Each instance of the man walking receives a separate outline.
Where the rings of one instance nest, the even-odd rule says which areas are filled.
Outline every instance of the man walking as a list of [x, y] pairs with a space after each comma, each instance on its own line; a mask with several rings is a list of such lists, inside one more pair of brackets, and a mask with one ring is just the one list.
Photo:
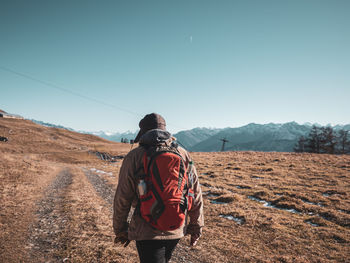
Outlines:
[[[139, 143], [139, 147], [129, 152], [125, 158], [121, 167], [114, 202], [113, 227], [116, 235], [115, 242], [127, 246], [131, 240], [136, 240], [136, 245], [141, 263], [148, 263], [169, 262], [171, 255], [180, 239], [185, 235], [191, 235], [190, 245], [194, 246], [201, 235], [204, 223], [202, 194], [195, 167], [187, 151], [176, 144], [176, 140], [166, 129], [166, 124], [164, 118], [157, 114], [153, 113], [145, 116], [139, 123], [140, 130], [134, 141]], [[129, 226], [127, 219], [131, 207], [136, 207]]]

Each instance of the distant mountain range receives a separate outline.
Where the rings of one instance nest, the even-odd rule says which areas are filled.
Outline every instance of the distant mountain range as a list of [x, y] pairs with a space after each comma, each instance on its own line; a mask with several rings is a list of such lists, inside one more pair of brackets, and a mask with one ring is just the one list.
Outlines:
[[129, 141], [134, 139], [136, 137], [137, 133], [138, 132], [133, 132], [129, 131], [122, 133], [115, 133], [109, 132], [100, 131], [96, 132], [92, 132], [90, 133], [100, 137], [104, 138], [108, 140], [119, 142], [121, 142], [121, 139], [128, 139]]
[[[288, 152], [292, 152], [300, 136], [307, 136], [311, 130], [312, 124], [307, 124], [301, 125], [295, 122], [288, 122], [290, 123], [278, 124], [271, 123], [267, 124], [257, 124], [253, 123], [237, 128], [227, 128], [218, 130], [216, 133], [193, 145], [186, 145], [186, 140], [183, 144], [189, 151], [200, 151], [205, 152], [220, 151], [222, 147], [222, 139], [226, 139], [225, 147], [225, 151], [267, 151]], [[350, 130], [350, 124], [346, 125], [340, 125], [332, 126], [334, 130], [338, 130], [342, 129], [346, 130]], [[193, 130], [182, 132], [182, 137], [187, 138], [184, 133], [188, 133], [187, 137], [191, 137]], [[209, 134], [205, 128], [203, 134]], [[197, 134], [201, 132], [196, 129]]]
[[200, 128], [194, 128], [194, 129], [183, 131], [181, 131], [175, 134], [174, 135], [181, 144], [183, 146], [187, 149], [190, 150], [198, 144], [209, 139], [217, 134], [222, 131], [222, 129], [218, 129]]
[[312, 126], [300, 125], [294, 122], [282, 124], [276, 124], [272, 123], [268, 124], [256, 124], [252, 123], [238, 128], [227, 128], [220, 131], [214, 135], [202, 141], [191, 147], [191, 151], [221, 151], [222, 143], [221, 139], [226, 139], [225, 150], [228, 151], [273, 151], [288, 152], [292, 151], [299, 137], [308, 134]]
[[29, 120], [40, 125], [48, 127], [56, 128], [60, 128], [65, 129], [71, 131], [75, 131], [74, 129], [70, 128], [60, 125], [53, 124], [45, 122], [32, 119]]
[[[189, 130], [179, 132], [173, 135], [177, 138], [179, 143], [189, 151], [204, 152], [211, 152], [220, 151], [222, 146], [222, 139], [228, 140], [225, 144], [225, 151], [265, 151], [292, 152], [300, 136], [307, 136], [311, 129], [312, 125], [320, 126], [322, 125], [307, 123], [303, 124], [299, 124], [295, 122], [287, 122], [289, 123], [279, 124], [272, 123], [266, 124], [259, 124], [251, 123], [242, 127], [234, 128], [213, 129], [205, 128], [196, 128]], [[130, 140], [136, 137], [137, 132], [114, 133], [101, 131], [97, 132], [88, 132], [78, 131], [80, 132], [93, 134], [108, 140], [120, 142], [122, 138]], [[334, 130], [338, 130], [342, 129], [350, 131], [350, 124], [345, 125], [338, 125], [332, 126]], [[38, 121], [31, 120], [39, 124], [51, 127], [66, 128], [62, 126], [46, 123]], [[72, 130], [70, 128], [65, 129]]]

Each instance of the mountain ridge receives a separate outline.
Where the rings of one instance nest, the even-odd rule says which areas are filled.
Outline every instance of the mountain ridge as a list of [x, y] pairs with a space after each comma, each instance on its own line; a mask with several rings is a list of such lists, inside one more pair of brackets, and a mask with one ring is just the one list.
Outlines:
[[[269, 123], [265, 124], [249, 123], [240, 127], [215, 128], [197, 127], [190, 130], [179, 131], [173, 135], [183, 147], [190, 151], [201, 152], [213, 152], [220, 151], [222, 146], [222, 139], [226, 139], [225, 151], [261, 151], [268, 152], [272, 151], [281, 152], [292, 152], [300, 136], [307, 136], [313, 125], [321, 126], [317, 123], [313, 124], [309, 123], [299, 124], [294, 121], [283, 123]], [[78, 132], [88, 134], [93, 134], [108, 140], [119, 142], [123, 139], [133, 140], [136, 136], [138, 131], [116, 132], [117, 133], [101, 131], [93, 132], [78, 131]], [[46, 126], [51, 127], [61, 128], [73, 131], [73, 129], [65, 127], [61, 125], [57, 125], [35, 120], [30, 120], [36, 123]], [[334, 130], [338, 130], [342, 129], [350, 131], [350, 124], [337, 124], [335, 125], [330, 125]]]

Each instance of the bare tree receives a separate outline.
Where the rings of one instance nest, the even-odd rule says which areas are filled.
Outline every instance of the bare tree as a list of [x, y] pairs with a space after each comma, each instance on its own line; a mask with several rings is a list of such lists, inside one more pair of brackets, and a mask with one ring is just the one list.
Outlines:
[[301, 136], [298, 141], [295, 147], [294, 146], [294, 151], [297, 152], [305, 152], [306, 150], [306, 145], [307, 141], [305, 137], [303, 136]]
[[339, 153], [343, 154], [350, 153], [350, 141], [348, 137], [349, 133], [349, 131], [345, 130], [339, 130], [338, 132], [337, 141], [339, 152]]
[[307, 152], [316, 153], [320, 153], [320, 128], [314, 125], [313, 125], [309, 134], [306, 140], [307, 140], [306, 146]]
[[320, 129], [321, 131], [319, 138], [320, 138], [319, 143], [320, 141], [320, 151], [321, 153], [325, 153], [334, 154], [335, 152], [336, 144], [337, 142], [335, 133], [333, 129], [334, 128], [327, 126], [329, 127], [323, 127]]
[[314, 125], [311, 129], [307, 137], [301, 136], [295, 146], [294, 149], [295, 152], [325, 153], [333, 154], [337, 153], [346, 154], [350, 154], [350, 141], [349, 134], [350, 136], [350, 131], [344, 130], [339, 130], [337, 133], [331, 126], [325, 127], [318, 127]]

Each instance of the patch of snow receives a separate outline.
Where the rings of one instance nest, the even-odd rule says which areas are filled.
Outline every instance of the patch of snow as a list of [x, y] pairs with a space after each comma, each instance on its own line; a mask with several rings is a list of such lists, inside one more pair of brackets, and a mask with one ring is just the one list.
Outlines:
[[220, 194], [216, 194], [210, 193], [206, 195], [209, 197], [216, 197], [220, 196]]
[[239, 224], [242, 225], [244, 222], [245, 221], [244, 218], [240, 218], [232, 216], [233, 215], [228, 215], [220, 214], [219, 217], [234, 221]]
[[113, 176], [113, 173], [111, 172], [107, 172], [100, 170], [99, 170], [95, 168], [91, 168], [90, 171], [100, 174], [105, 174], [111, 176]]
[[248, 196], [248, 198], [254, 201], [257, 201], [263, 203], [269, 203], [259, 198], [257, 198], [253, 196]]
[[304, 222], [306, 222], [306, 223], [310, 224], [310, 225], [315, 227], [319, 227], [321, 225], [311, 222], [313, 221], [308, 220]]
[[248, 198], [254, 201], [257, 201], [263, 204], [264, 207], [272, 208], [280, 210], [282, 210], [292, 213], [296, 214], [300, 214], [302, 213], [292, 208], [284, 208], [278, 207], [272, 204], [272, 203], [262, 199], [257, 198], [253, 196], [248, 196]]

